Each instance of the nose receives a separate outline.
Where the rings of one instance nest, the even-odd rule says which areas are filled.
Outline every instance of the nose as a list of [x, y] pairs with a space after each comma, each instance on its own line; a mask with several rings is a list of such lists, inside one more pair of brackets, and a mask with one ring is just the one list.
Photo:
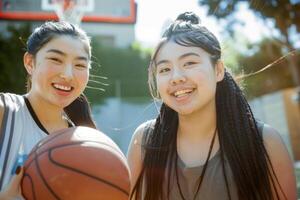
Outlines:
[[174, 85], [185, 82], [186, 80], [186, 78], [184, 72], [180, 69], [174, 68], [171, 79], [171, 83]]
[[63, 79], [67, 80], [71, 80], [73, 77], [73, 68], [72, 64], [66, 64], [62, 71], [60, 75]]

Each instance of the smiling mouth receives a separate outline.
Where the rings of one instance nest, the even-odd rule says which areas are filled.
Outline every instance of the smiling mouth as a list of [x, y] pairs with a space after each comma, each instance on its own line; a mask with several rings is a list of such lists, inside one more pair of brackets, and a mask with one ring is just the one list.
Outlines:
[[178, 98], [188, 95], [194, 91], [196, 89], [186, 89], [182, 90], [179, 90], [173, 93], [173, 97], [174, 95], [177, 99]]
[[69, 86], [66, 86], [54, 83], [55, 84], [52, 84], [53, 87], [58, 90], [66, 92], [69, 92], [73, 90], [73, 87]]

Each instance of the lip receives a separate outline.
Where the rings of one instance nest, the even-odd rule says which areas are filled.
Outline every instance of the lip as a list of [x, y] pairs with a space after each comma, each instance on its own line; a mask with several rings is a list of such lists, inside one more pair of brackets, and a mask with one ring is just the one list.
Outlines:
[[52, 83], [51, 85], [58, 95], [63, 96], [68, 96], [74, 89], [74, 87], [69, 84], [59, 83]]
[[174, 87], [170, 88], [169, 93], [170, 95], [175, 96], [175, 93], [178, 92], [179, 92], [179, 93], [183, 91], [187, 91], [189, 90], [193, 91], [197, 88], [196, 87], [188, 86], [182, 86], [180, 87]]
[[[189, 100], [189, 99], [195, 92], [196, 88], [194, 87], [183, 87], [175, 89], [169, 94], [178, 102], [183, 103]], [[174, 94], [178, 93], [177, 94], [177, 95]]]

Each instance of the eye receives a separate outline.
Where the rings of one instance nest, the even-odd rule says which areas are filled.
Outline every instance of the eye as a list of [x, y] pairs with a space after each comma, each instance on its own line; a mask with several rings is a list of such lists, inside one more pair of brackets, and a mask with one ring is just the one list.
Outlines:
[[88, 66], [84, 64], [77, 64], [75, 65], [77, 68], [84, 69], [88, 68]]
[[62, 60], [58, 59], [60, 58], [53, 57], [49, 57], [48, 59], [56, 63], [62, 63]]
[[189, 62], [185, 62], [184, 65], [184, 66], [188, 66], [186, 67], [191, 66], [199, 63], [192, 61], [187, 61]]
[[163, 68], [159, 68], [158, 71], [159, 74], [169, 72], [170, 70], [170, 68], [165, 67]]

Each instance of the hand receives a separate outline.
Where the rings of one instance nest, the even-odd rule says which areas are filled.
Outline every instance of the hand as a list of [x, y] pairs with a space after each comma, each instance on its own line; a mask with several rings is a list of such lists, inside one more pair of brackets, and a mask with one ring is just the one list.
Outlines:
[[23, 176], [23, 167], [18, 167], [16, 171], [16, 173], [12, 178], [10, 182], [4, 190], [5, 191], [0, 192], [0, 200], [8, 200], [23, 199], [21, 194], [21, 190], [20, 183]]

